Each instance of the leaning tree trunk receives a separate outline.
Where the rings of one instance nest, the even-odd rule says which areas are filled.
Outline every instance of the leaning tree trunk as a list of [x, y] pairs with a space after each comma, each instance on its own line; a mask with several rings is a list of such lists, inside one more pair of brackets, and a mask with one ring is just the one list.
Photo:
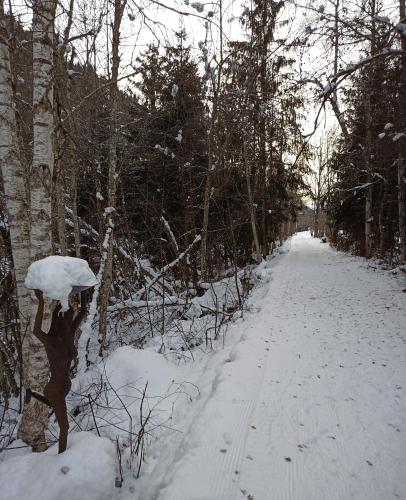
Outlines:
[[30, 260], [30, 229], [26, 187], [25, 180], [25, 170], [20, 159], [20, 150], [18, 142], [12, 83], [9, 46], [7, 41], [8, 37], [3, 0], [0, 0], [0, 163], [8, 221], [13, 263], [15, 286], [18, 308], [18, 327], [21, 340], [29, 338], [30, 332], [30, 321], [32, 305], [30, 291], [24, 287], [24, 282]]
[[[52, 182], [54, 158], [53, 147], [54, 122], [53, 109], [53, 70], [54, 24], [56, 5], [56, 0], [35, 0], [33, 4], [33, 155], [30, 179], [31, 209], [31, 260], [37, 260], [50, 255], [52, 249], [51, 236], [51, 214]], [[23, 353], [26, 368], [24, 380], [24, 386], [42, 392], [48, 377], [48, 363], [43, 345], [31, 334], [23, 345]], [[22, 439], [33, 447], [33, 451], [40, 451], [46, 448], [44, 432], [48, 422], [48, 409], [43, 403], [32, 401], [24, 406], [23, 416], [19, 430], [19, 434]], [[49, 325], [50, 315], [50, 302], [48, 302], [44, 316], [44, 330]]]
[[112, 46], [111, 91], [110, 109], [110, 135], [108, 157], [109, 162], [108, 183], [108, 211], [105, 212], [106, 220], [106, 233], [110, 233], [107, 247], [101, 250], [108, 253], [103, 273], [99, 304], [99, 332], [101, 343], [101, 349], [104, 347], [107, 333], [107, 309], [112, 281], [113, 261], [113, 243], [114, 213], [116, 208], [117, 162], [117, 154], [118, 132], [117, 128], [118, 90], [117, 84], [120, 61], [119, 49], [120, 39], [120, 28], [123, 15], [126, 4], [126, 0], [115, 0]]

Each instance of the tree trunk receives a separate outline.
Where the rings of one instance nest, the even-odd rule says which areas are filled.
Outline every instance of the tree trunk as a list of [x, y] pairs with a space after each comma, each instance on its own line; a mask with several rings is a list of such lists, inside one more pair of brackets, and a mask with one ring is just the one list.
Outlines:
[[[30, 229], [25, 176], [25, 170], [20, 158], [20, 150], [18, 142], [10, 60], [10, 53], [7, 40], [9, 36], [7, 30], [3, 0], [0, 0], [0, 163], [8, 221], [13, 262], [15, 286], [18, 308], [18, 328], [21, 340], [26, 346], [26, 341], [30, 336], [30, 323], [32, 304], [30, 291], [23, 286], [30, 260]], [[20, 366], [20, 375], [26, 372], [26, 366]], [[25, 355], [24, 362], [28, 361]]]
[[382, 196], [381, 203], [379, 211], [379, 220], [378, 218], [379, 235], [380, 239], [379, 244], [379, 254], [381, 258], [385, 258], [387, 246], [387, 233], [388, 233], [386, 225], [387, 225], [386, 216], [387, 189], [387, 185], [388, 184], [384, 183], [382, 191]]
[[208, 170], [205, 185], [203, 207], [203, 223], [201, 237], [200, 257], [201, 267], [201, 279], [207, 279], [207, 267], [208, 253], [207, 249], [208, 243], [208, 232], [209, 220], [210, 202], [212, 190], [212, 178], [215, 167], [215, 162], [213, 162], [214, 146], [214, 134], [217, 121], [218, 109], [220, 99], [221, 87], [221, 80], [223, 60], [223, 0], [219, 0], [219, 16], [220, 50], [220, 59], [218, 67], [217, 81], [214, 89], [214, 96], [210, 130], [208, 140]]
[[266, 256], [269, 252], [267, 239], [266, 214], [267, 171], [267, 154], [266, 150], [267, 136], [266, 104], [268, 100], [267, 67], [268, 44], [270, 37], [268, 22], [268, 2], [264, 0], [262, 14], [262, 38], [260, 52], [260, 101], [261, 105], [260, 110], [259, 137], [259, 173], [260, 177], [259, 182], [261, 206], [260, 228], [261, 242], [261, 248], [262, 256]]
[[210, 147], [211, 140], [209, 137], [209, 165], [205, 184], [203, 204], [203, 221], [202, 230], [201, 253], [201, 275], [202, 279], [207, 279], [207, 252], [208, 234], [209, 216], [210, 202], [212, 186], [212, 178], [214, 167], [212, 163]]
[[[334, 73], [333, 78], [335, 83], [338, 71], [339, 51], [340, 38], [339, 33], [339, 16], [340, 0], [335, 0], [334, 9]], [[330, 96], [329, 100], [334, 113], [336, 117], [344, 137], [347, 142], [349, 139], [349, 134], [347, 126], [344, 118], [339, 108], [338, 99], [337, 87], [335, 84], [333, 91]]]
[[[399, 141], [398, 176], [398, 205], [400, 248], [400, 261], [406, 263], [406, 139], [404, 135]], [[399, 96], [400, 128], [399, 132], [406, 134], [406, 56], [404, 53], [401, 57]], [[399, 5], [400, 23], [406, 23], [406, 17], [405, 0], [399, 0]], [[401, 43], [402, 50], [406, 52], [406, 33], [400, 33]]]
[[251, 186], [251, 171], [249, 161], [247, 155], [246, 148], [246, 144], [244, 140], [243, 149], [245, 168], [245, 172], [247, 187], [248, 200], [250, 216], [252, 232], [253, 236], [255, 252], [255, 258], [257, 262], [261, 262], [262, 258], [258, 236], [256, 224], [256, 218], [255, 209], [253, 201], [252, 191]]
[[111, 100], [110, 104], [111, 108], [110, 119], [110, 137], [108, 155], [109, 164], [108, 181], [108, 213], [105, 213], [106, 219], [106, 233], [110, 228], [111, 232], [107, 249], [102, 249], [103, 252], [107, 252], [107, 256], [103, 274], [99, 305], [99, 332], [101, 343], [101, 349], [105, 344], [107, 332], [107, 309], [112, 281], [113, 261], [113, 244], [114, 212], [116, 208], [117, 162], [117, 154], [118, 132], [117, 128], [118, 92], [117, 84], [120, 61], [119, 51], [120, 37], [120, 29], [122, 18], [127, 0], [115, 0], [112, 44], [111, 91]]
[[372, 256], [373, 240], [373, 210], [372, 212], [373, 204], [372, 206], [373, 200], [373, 185], [369, 185], [366, 192], [365, 203], [365, 255], [368, 259]]
[[314, 213], [314, 237], [317, 238], [318, 238], [320, 233], [319, 226], [319, 205], [316, 205]]
[[399, 223], [400, 249], [400, 259], [402, 263], [406, 263], [406, 171], [405, 167], [406, 157], [406, 150], [399, 159], [398, 170], [398, 201]]
[[[365, 255], [368, 259], [372, 256], [373, 242], [373, 190], [371, 165], [372, 143], [372, 132], [373, 114], [371, 98], [371, 94], [373, 90], [373, 75], [374, 67], [369, 67], [368, 74], [365, 101], [365, 136], [364, 159], [364, 164], [367, 175], [367, 182], [371, 184], [366, 188], [365, 205], [365, 221], [364, 225], [365, 239]], [[372, 28], [371, 35], [371, 57], [376, 53], [376, 40], [375, 17], [376, 11], [375, 0], [371, 0], [371, 7]]]
[[[53, 146], [54, 123], [53, 108], [53, 76], [54, 20], [57, 0], [38, 0], [33, 2], [33, 152], [32, 169], [30, 177], [31, 211], [31, 260], [34, 261], [50, 255], [52, 248], [51, 237], [51, 206], [54, 157]], [[44, 348], [36, 338], [31, 335], [23, 342], [23, 354], [26, 368], [24, 386], [42, 393], [48, 377], [48, 364]], [[48, 408], [40, 402], [32, 401], [24, 407], [19, 434], [24, 441], [33, 446], [33, 451], [40, 451], [46, 448], [44, 431], [48, 423]], [[46, 331], [49, 326], [51, 309], [49, 301], [45, 310], [43, 327]]]

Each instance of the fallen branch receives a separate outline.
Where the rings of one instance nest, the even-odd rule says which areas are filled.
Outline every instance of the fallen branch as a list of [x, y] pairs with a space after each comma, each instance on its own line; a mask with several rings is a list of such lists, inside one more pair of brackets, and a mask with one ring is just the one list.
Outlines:
[[153, 285], [159, 281], [159, 279], [163, 277], [168, 270], [176, 266], [179, 262], [185, 258], [194, 246], [197, 243], [201, 241], [201, 235], [197, 235], [191, 244], [187, 247], [185, 251], [180, 254], [179, 255], [175, 260], [163, 267], [154, 280], [151, 281], [145, 288], [145, 292], [147, 292]]

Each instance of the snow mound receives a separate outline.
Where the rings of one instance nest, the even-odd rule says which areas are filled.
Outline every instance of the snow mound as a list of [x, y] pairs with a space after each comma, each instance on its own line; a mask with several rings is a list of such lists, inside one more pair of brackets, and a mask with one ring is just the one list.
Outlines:
[[202, 284], [202, 287], [206, 288], [206, 291], [202, 297], [196, 297], [193, 301], [194, 303], [199, 305], [203, 310], [217, 311], [230, 310], [234, 309], [239, 303], [239, 296], [242, 292], [242, 285], [238, 277], [236, 282], [235, 276], [230, 278], [226, 278], [220, 281], [208, 284]]
[[[68, 449], [63, 454], [57, 455], [57, 444], [43, 453], [33, 453], [8, 459], [0, 464], [0, 490], [8, 500], [68, 500], [86, 498], [86, 500], [109, 500], [113, 497], [115, 480], [115, 448], [112, 442], [105, 438], [100, 438], [89, 432], [80, 432], [69, 436]], [[4, 453], [13, 453], [12, 450]]]
[[161, 396], [167, 393], [169, 385], [179, 376], [177, 368], [171, 363], [161, 354], [151, 351], [138, 349], [128, 346], [123, 346], [118, 348], [107, 358], [105, 366], [105, 371], [110, 383], [121, 396], [129, 396], [130, 398], [136, 394], [139, 396], [146, 383], [148, 383], [148, 395], [152, 397]]
[[83, 259], [65, 256], [50, 256], [32, 263], [29, 267], [25, 281], [25, 287], [32, 289], [39, 289], [47, 296], [53, 299], [61, 301], [62, 311], [68, 310], [68, 297], [74, 287], [80, 287], [87, 288], [95, 286], [97, 283], [96, 277], [89, 267], [88, 263]]

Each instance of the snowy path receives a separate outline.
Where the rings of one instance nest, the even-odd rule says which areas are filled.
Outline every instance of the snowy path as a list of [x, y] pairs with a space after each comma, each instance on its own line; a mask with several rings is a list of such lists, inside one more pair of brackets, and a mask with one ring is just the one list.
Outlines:
[[271, 281], [255, 291], [250, 302], [260, 309], [233, 326], [227, 337], [235, 344], [209, 362], [201, 381], [202, 393], [200, 400], [189, 407], [189, 414], [185, 419], [182, 438], [174, 438], [143, 482], [139, 498], [150, 500], [235, 500], [242, 498], [261, 500], [343, 500], [358, 499], [373, 500], [406, 499], [406, 294], [401, 292], [402, 282], [363, 267], [360, 260], [344, 256], [302, 233], [293, 238], [290, 251], [270, 269]]

